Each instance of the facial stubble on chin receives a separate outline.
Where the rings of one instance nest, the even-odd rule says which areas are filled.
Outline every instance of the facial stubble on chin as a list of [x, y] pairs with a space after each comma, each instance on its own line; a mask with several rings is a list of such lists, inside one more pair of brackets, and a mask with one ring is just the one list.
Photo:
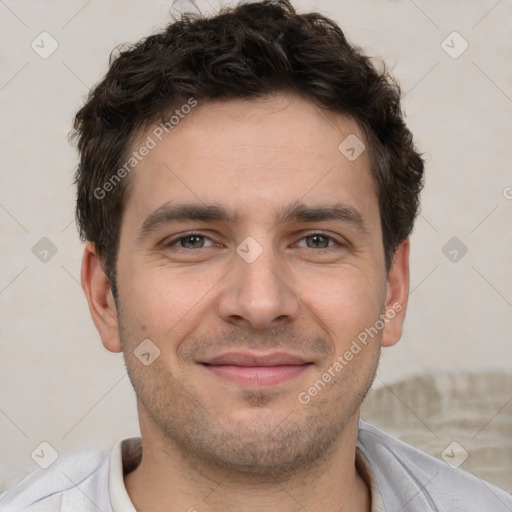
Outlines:
[[[192, 380], [186, 381], [186, 372], [177, 380], [158, 358], [149, 366], [145, 366], [132, 354], [137, 345], [129, 330], [119, 329], [127, 371], [137, 396], [139, 415], [152, 430], [157, 432], [168, 446], [167, 454], [177, 453], [186, 460], [203, 466], [205, 470], [217, 471], [221, 470], [263, 481], [284, 480], [320, 464], [335, 447], [340, 435], [359, 408], [371, 386], [375, 377], [380, 355], [380, 340], [373, 340], [379, 347], [368, 345], [363, 350], [372, 350], [372, 354], [360, 362], [354, 361], [347, 365], [333, 381], [305, 406], [297, 400], [297, 393], [293, 393], [279, 417], [270, 423], [266, 422], [264, 412], [271, 408], [276, 398], [273, 390], [243, 390], [236, 394], [240, 406], [255, 412], [249, 421], [237, 422], [228, 417], [221, 417], [217, 411], [218, 404], [204, 403], [200, 398], [200, 387]], [[320, 340], [303, 340], [304, 345], [315, 346], [320, 351], [327, 350]], [[200, 342], [205, 347], [217, 341]], [[142, 422], [141, 430], [144, 437]]]

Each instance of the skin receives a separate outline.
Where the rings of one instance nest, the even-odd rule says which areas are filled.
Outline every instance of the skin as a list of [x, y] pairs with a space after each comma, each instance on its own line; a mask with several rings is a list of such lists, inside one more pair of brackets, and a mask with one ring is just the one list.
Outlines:
[[[367, 150], [351, 163], [337, 148], [350, 133], [365, 139], [354, 120], [321, 110], [301, 97], [275, 94], [259, 100], [201, 103], [143, 159], [129, 177], [130, 189], [122, 221], [117, 267], [118, 305], [114, 300], [94, 245], [88, 242], [83, 256], [82, 281], [92, 316], [107, 350], [123, 353], [136, 394], [144, 454], [140, 466], [124, 477], [128, 492], [138, 511], [251, 511], [263, 510], [326, 512], [370, 510], [369, 490], [354, 464], [360, 405], [374, 378], [381, 349], [399, 340], [406, 309], [409, 280], [409, 242], [405, 239], [396, 250], [390, 272], [385, 269], [378, 203]], [[301, 356], [311, 364], [296, 376], [273, 385], [244, 385], [223, 379], [206, 368], [201, 362], [228, 350], [268, 353], [277, 350]], [[240, 215], [236, 222], [194, 220], [162, 223], [142, 238], [137, 235], [144, 221], [153, 212], [170, 201], [229, 206]], [[351, 345], [358, 335], [396, 304], [402, 307], [387, 324], [306, 406], [298, 400], [298, 394], [308, 390]], [[297, 201], [315, 207], [339, 202], [359, 212], [365, 223], [364, 228], [353, 222], [336, 220], [277, 222], [275, 212]], [[161, 351], [153, 363], [145, 367], [133, 352], [147, 338]], [[255, 239], [263, 252], [249, 264], [235, 250], [248, 236]], [[191, 231], [204, 237], [173, 241]], [[152, 133], [150, 128], [133, 147]]]

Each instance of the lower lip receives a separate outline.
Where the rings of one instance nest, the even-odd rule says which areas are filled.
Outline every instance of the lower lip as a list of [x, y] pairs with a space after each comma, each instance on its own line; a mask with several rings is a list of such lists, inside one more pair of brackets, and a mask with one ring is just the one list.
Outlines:
[[277, 384], [293, 378], [299, 375], [307, 369], [312, 364], [308, 363], [309, 364], [297, 365], [269, 366], [263, 367], [252, 367], [228, 365], [203, 365], [210, 371], [219, 377], [232, 382], [243, 385], [256, 386], [264, 386]]

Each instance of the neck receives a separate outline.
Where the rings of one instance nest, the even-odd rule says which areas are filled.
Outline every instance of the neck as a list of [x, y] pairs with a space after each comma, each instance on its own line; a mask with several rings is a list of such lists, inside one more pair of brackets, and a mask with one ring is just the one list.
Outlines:
[[285, 512], [296, 512], [306, 510], [310, 512], [368, 512], [370, 508], [370, 498], [368, 486], [356, 470], [355, 456], [359, 417], [356, 413], [322, 460], [313, 466], [282, 478], [236, 472], [208, 463], [189, 453], [185, 452], [168, 440], [156, 435], [155, 431], [141, 421], [143, 452], [142, 460], [136, 469], [125, 476], [125, 482], [128, 493], [138, 512], [195, 512], [256, 512], [261, 510]]

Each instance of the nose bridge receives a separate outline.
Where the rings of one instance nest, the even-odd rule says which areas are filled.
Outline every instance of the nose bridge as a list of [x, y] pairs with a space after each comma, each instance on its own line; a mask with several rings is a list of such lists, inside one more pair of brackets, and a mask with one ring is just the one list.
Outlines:
[[239, 323], [246, 322], [254, 329], [266, 329], [272, 326], [274, 321], [294, 318], [298, 311], [298, 299], [290, 288], [289, 279], [289, 274], [286, 270], [285, 262], [273, 248], [269, 236], [261, 243], [252, 237], [248, 237], [237, 247], [233, 262], [233, 270], [220, 298], [219, 305], [219, 313], [226, 321]]
[[[279, 277], [279, 267], [282, 266], [269, 243], [266, 247], [261, 249], [261, 253], [253, 260], [248, 260], [241, 257], [235, 264], [235, 270], [240, 276], [240, 282], [242, 291], [249, 295], [253, 295], [254, 299], [263, 302], [273, 299], [275, 300], [279, 294], [283, 282]], [[251, 253], [257, 250], [254, 248], [250, 248]], [[281, 269], [281, 274], [283, 273], [283, 269]], [[240, 248], [239, 252], [243, 251]]]

